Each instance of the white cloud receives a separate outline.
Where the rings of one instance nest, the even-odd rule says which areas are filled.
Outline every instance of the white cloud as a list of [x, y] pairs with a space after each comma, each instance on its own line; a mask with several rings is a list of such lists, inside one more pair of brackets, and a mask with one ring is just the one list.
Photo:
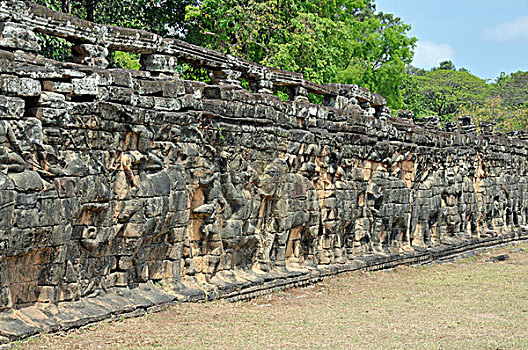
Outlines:
[[519, 39], [528, 39], [528, 16], [523, 16], [502, 24], [487, 30], [484, 33], [487, 38], [492, 39], [498, 41], [509, 41]]
[[415, 50], [414, 58], [412, 64], [413, 66], [421, 68], [428, 69], [438, 66], [440, 62], [454, 59], [455, 53], [453, 49], [450, 45], [446, 44], [439, 44], [429, 41], [419, 41]]

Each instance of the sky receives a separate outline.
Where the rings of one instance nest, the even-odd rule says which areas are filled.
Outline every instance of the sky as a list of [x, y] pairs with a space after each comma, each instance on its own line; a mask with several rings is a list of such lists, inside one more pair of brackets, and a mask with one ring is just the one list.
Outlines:
[[413, 64], [418, 67], [429, 69], [438, 65], [441, 61], [452, 60], [457, 68], [466, 68], [472, 73], [482, 78], [493, 80], [502, 72], [509, 73], [519, 71], [528, 71], [528, 0], [375, 0], [378, 11], [393, 14], [412, 26], [410, 35], [419, 39], [415, 53]]

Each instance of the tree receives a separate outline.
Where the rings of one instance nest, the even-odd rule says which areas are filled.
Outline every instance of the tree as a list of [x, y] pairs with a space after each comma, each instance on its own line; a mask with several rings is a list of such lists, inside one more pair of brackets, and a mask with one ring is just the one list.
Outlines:
[[517, 71], [518, 72], [507, 75], [503, 73], [499, 76], [493, 90], [492, 95], [501, 97], [503, 105], [510, 108], [528, 106], [528, 72]]
[[437, 68], [433, 68], [433, 70], [452, 70], [452, 71], [456, 70], [456, 67], [452, 61], [448, 60], [447, 60], [439, 63], [439, 65]]
[[180, 32], [185, 32], [184, 24], [186, 6], [195, 3], [195, 0], [185, 0], [181, 1], [169, 0], [57, 0], [35, 0], [36, 3], [46, 6], [55, 10], [69, 13], [77, 17], [98, 23], [130, 28], [142, 29], [164, 35], [174, 34]]
[[[339, 82], [357, 84], [384, 95], [391, 107], [398, 108], [404, 105], [400, 89], [406, 75], [405, 65], [411, 61], [416, 40], [407, 36], [410, 27], [394, 16], [377, 12], [373, 0], [251, 0], [243, 2], [230, 0], [35, 0], [54, 9], [67, 11], [78, 17], [101, 23], [131, 28], [140, 28], [167, 36], [178, 36], [192, 43], [239, 56], [261, 64], [301, 73], [309, 80], [319, 83]], [[64, 59], [69, 55], [69, 44], [46, 37], [45, 53], [49, 58]], [[127, 63], [134, 55], [113, 54], [110, 58], [111, 64], [118, 66], [125, 64], [128, 69], [133, 65]]]
[[329, 13], [328, 7], [319, 7], [312, 3], [295, 0], [271, 1], [261, 1], [251, 0], [241, 5], [238, 1], [222, 0], [206, 0], [197, 5], [187, 7], [187, 19], [200, 29], [201, 36], [194, 38], [193, 43], [245, 58], [251, 61], [284, 69], [304, 73], [308, 79], [318, 82], [325, 81], [336, 75], [336, 67], [333, 63], [339, 59], [345, 62], [347, 48], [344, 44], [344, 40], [339, 40], [340, 36], [347, 37], [347, 33], [328, 17], [322, 17], [319, 13]]
[[[419, 116], [431, 112], [446, 119], [452, 118], [460, 109], [463, 106], [479, 105], [483, 103], [489, 95], [490, 88], [483, 79], [481, 79], [465, 70], [459, 70], [435, 68], [421, 76], [409, 76], [413, 81], [408, 84], [408, 88], [405, 92], [405, 100], [410, 107], [420, 109], [413, 112]], [[424, 101], [417, 106], [416, 101]]]
[[436, 114], [429, 109], [430, 104], [428, 104], [425, 98], [422, 94], [419, 85], [418, 79], [416, 79], [416, 75], [423, 76], [427, 73], [425, 70], [409, 66], [407, 69], [407, 74], [403, 80], [401, 89], [402, 91], [404, 105], [404, 109], [413, 111], [415, 117], [420, 118], [424, 116], [431, 115]]
[[359, 84], [384, 95], [391, 106], [399, 108], [403, 101], [399, 89], [405, 74], [405, 63], [410, 63], [412, 52], [416, 39], [405, 36], [410, 28], [398, 19], [389, 14], [377, 13], [373, 0], [344, 0], [326, 1], [286, 0], [262, 1], [252, 0], [245, 2], [242, 7], [238, 1], [230, 0], [203, 0], [198, 4], [187, 8], [187, 19], [193, 22], [200, 30], [200, 35], [195, 43], [228, 53], [237, 55], [258, 63], [296, 72], [301, 72], [307, 79], [320, 83], [339, 82]]
[[387, 100], [390, 107], [400, 109], [403, 105], [403, 100], [401, 88], [406, 76], [406, 65], [412, 60], [414, 47], [416, 42], [416, 38], [409, 38], [405, 35], [411, 27], [402, 23], [400, 19], [388, 14], [380, 13], [367, 18], [362, 22], [356, 23], [354, 37], [359, 39], [355, 39], [352, 54], [353, 62], [338, 74], [338, 80], [343, 82], [356, 84], [364, 86], [375, 92], [382, 94]]
[[499, 96], [494, 96], [487, 98], [481, 105], [471, 105], [462, 107], [456, 116], [472, 115], [477, 125], [480, 122], [493, 122], [497, 124], [494, 130], [506, 132], [518, 130], [524, 130], [528, 129], [528, 107], [506, 108], [504, 105], [504, 100]]
[[[131, 28], [142, 29], [164, 35], [182, 37], [186, 35], [192, 37], [193, 28], [185, 24], [185, 7], [190, 4], [192, 0], [175, 1], [171, 0], [66, 0], [34, 0], [39, 4], [46, 6], [55, 10], [70, 13], [77, 17], [99, 23]], [[67, 60], [71, 53], [71, 44], [61, 39], [40, 34], [43, 44], [43, 54], [47, 57], [59, 60]], [[110, 55], [109, 60], [112, 66], [134, 69], [139, 66], [139, 57], [133, 54], [117, 52]]]

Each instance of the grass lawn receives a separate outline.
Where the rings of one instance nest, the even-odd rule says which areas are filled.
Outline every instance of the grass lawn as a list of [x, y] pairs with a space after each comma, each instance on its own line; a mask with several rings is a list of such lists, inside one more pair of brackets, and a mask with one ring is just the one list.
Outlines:
[[[528, 243], [491, 250], [476, 257], [447, 264], [416, 267], [404, 267], [385, 272], [351, 273], [334, 277], [314, 286], [277, 293], [246, 302], [230, 303], [223, 301], [205, 303], [176, 305], [162, 312], [143, 317], [112, 322], [104, 322], [63, 335], [45, 335], [16, 344], [15, 349], [307, 349], [528, 349]], [[488, 262], [489, 257], [508, 253], [511, 259], [501, 262]]]

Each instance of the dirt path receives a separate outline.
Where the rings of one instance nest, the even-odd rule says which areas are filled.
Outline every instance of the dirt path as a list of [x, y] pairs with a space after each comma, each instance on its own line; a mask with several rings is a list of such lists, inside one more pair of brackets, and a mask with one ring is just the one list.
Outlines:
[[[379, 349], [488, 349], [528, 349], [528, 244], [491, 250], [477, 257], [449, 264], [397, 269], [387, 272], [353, 273], [332, 278], [313, 287], [278, 293], [247, 302], [229, 303], [222, 301], [206, 303], [177, 305], [162, 312], [144, 317], [113, 322], [104, 322], [85, 329], [73, 331], [65, 335], [46, 335], [16, 345], [15, 349], [304, 349], [308, 348]], [[507, 253], [511, 258], [501, 262], [488, 262], [489, 257]]]

